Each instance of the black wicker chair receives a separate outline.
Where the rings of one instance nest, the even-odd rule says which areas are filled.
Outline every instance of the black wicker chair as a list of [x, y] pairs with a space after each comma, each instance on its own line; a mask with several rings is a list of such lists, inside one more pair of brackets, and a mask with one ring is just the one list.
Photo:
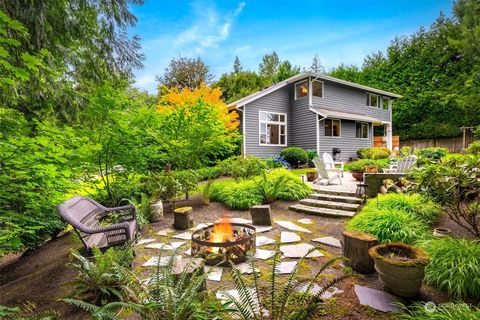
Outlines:
[[[74, 196], [57, 206], [57, 211], [64, 221], [73, 226], [75, 230], [84, 244], [87, 252], [93, 247], [97, 247], [103, 250], [109, 249], [109, 247], [121, 245], [136, 238], [136, 231], [137, 227], [135, 206], [129, 205], [113, 208], [107, 208], [95, 201], [89, 198], [81, 196]], [[111, 225], [101, 226], [99, 222], [113, 212], [117, 213], [119, 222]]]

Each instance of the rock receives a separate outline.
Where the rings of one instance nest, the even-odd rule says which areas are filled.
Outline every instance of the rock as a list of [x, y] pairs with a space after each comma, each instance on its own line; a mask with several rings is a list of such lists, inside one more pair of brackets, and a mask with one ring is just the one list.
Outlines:
[[311, 233], [311, 231], [295, 224], [295, 223], [288, 221], [274, 221], [278, 224], [284, 228], [294, 231], [304, 232], [307, 233]]
[[[300, 243], [302, 244], [290, 245], [286, 245], [280, 246], [280, 250], [284, 255], [285, 257], [290, 258], [301, 258], [305, 256], [310, 250], [315, 248], [315, 247], [309, 244], [305, 243]], [[317, 250], [314, 250], [308, 254], [307, 258], [319, 257], [324, 256], [324, 254]]]
[[272, 222], [271, 211], [270, 205], [257, 205], [250, 208], [250, 212], [252, 219], [253, 225], [266, 226], [272, 226]]
[[399, 298], [386, 292], [373, 289], [356, 285], [355, 286], [355, 292], [359, 300], [361, 305], [367, 305], [377, 310], [384, 312], [392, 312], [399, 313], [401, 312], [400, 308], [396, 303], [403, 301]]
[[301, 241], [301, 237], [299, 236], [294, 232], [288, 232], [282, 231], [281, 234], [281, 238], [280, 242], [283, 243], [291, 243]]
[[323, 237], [312, 239], [312, 241], [317, 242], [334, 247], [340, 248], [342, 247], [341, 244], [340, 240], [337, 239], [333, 237], [327, 236], [328, 237]]

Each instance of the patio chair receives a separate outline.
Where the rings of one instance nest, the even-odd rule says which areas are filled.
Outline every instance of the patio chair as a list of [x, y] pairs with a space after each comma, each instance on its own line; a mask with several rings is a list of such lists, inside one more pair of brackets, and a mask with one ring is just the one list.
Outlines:
[[399, 160], [397, 164], [395, 166], [391, 166], [389, 167], [391, 168], [387, 169], [382, 170], [386, 173], [405, 173], [411, 169], [416, 163], [418, 159], [416, 155], [410, 155]]
[[[136, 238], [136, 231], [137, 227], [135, 206], [129, 205], [112, 208], [108, 208], [89, 198], [81, 196], [74, 196], [57, 206], [57, 210], [62, 219], [73, 227], [79, 236], [85, 247], [88, 253], [94, 246], [104, 250], [114, 246], [121, 245]], [[112, 213], [116, 213], [119, 222], [111, 225], [101, 226], [100, 221]]]
[[338, 161], [334, 161], [333, 156], [328, 153], [323, 153], [322, 158], [323, 156], [323, 161], [325, 165], [327, 170], [330, 170], [337, 169], [336, 166], [339, 165], [342, 176], [343, 177], [344, 170], [344, 166], [345, 162]]
[[333, 169], [327, 169], [325, 163], [317, 157], [316, 157], [311, 161], [313, 162], [319, 177], [312, 183], [317, 184], [323, 181], [324, 181], [328, 184], [338, 179], [340, 185], [341, 184], [342, 184], [341, 174], [340, 170], [335, 168]]

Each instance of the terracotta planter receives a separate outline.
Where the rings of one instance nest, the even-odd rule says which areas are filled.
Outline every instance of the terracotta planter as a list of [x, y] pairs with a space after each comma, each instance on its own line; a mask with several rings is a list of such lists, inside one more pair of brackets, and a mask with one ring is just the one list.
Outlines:
[[369, 251], [370, 256], [374, 259], [375, 265], [375, 269], [378, 273], [381, 281], [385, 286], [388, 289], [397, 296], [409, 298], [417, 296], [422, 285], [424, 277], [424, 269], [429, 260], [427, 253], [419, 248], [402, 243], [389, 243], [372, 247]]
[[311, 182], [315, 181], [318, 177], [318, 173], [315, 171], [313, 172], [306, 172], [307, 181]]
[[353, 177], [356, 181], [362, 182], [363, 180], [363, 172], [353, 171], [351, 173]]
[[450, 229], [444, 228], [435, 228], [433, 232], [433, 236], [440, 238], [442, 237], [446, 237], [451, 235], [451, 233]]

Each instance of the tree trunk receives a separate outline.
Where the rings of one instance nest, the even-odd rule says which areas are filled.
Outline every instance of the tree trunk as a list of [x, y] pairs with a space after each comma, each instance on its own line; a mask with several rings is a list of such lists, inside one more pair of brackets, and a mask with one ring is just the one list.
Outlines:
[[180, 207], [182, 208], [175, 209], [174, 212], [174, 228], [178, 230], [185, 230], [193, 227], [194, 225], [193, 215], [193, 211], [192, 207]]
[[354, 231], [343, 231], [343, 242], [342, 246], [343, 250], [343, 255], [349, 259], [345, 264], [353, 269], [358, 272], [364, 274], [369, 274], [375, 272], [374, 265], [374, 260], [370, 256], [368, 251], [372, 247], [378, 244], [377, 238], [372, 235], [366, 233]]

